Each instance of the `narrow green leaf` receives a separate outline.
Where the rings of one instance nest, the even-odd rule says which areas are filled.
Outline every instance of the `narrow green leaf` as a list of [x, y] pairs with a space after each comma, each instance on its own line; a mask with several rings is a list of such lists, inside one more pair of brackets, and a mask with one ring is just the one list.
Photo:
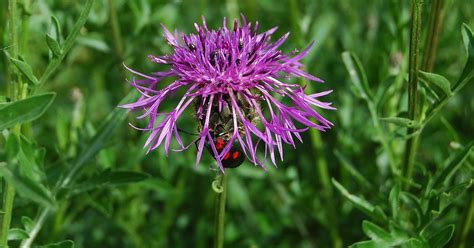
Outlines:
[[60, 23], [58, 19], [54, 16], [51, 16], [51, 19], [55, 27], [56, 35], [56, 39], [55, 39], [59, 44], [62, 39], [62, 35]]
[[12, 127], [15, 125], [24, 123], [32, 121], [40, 117], [48, 108], [54, 99], [55, 97], [55, 93], [46, 93], [38, 95], [32, 96], [24, 99], [7, 104], [0, 109], [0, 116], [3, 116], [0, 119], [0, 130]]
[[33, 227], [34, 224], [32, 219], [27, 216], [22, 216], [21, 218], [21, 222], [23, 225], [25, 231], [30, 232]]
[[95, 37], [88, 35], [90, 36], [82, 36], [77, 38], [77, 43], [84, 46], [89, 47], [98, 51], [100, 51], [106, 53], [110, 51], [110, 47], [108, 45], [103, 39], [103, 37], [97, 36], [99, 37]]
[[439, 89], [446, 95], [448, 96], [452, 96], [451, 86], [449, 80], [448, 80], [443, 76], [438, 74], [421, 71], [419, 71], [419, 75], [421, 79], [422, 80], [426, 82], [429, 87], [430, 87], [432, 83], [434, 85]]
[[[400, 131], [402, 130], [396, 130], [394, 135], [395, 137], [400, 139], [407, 140], [412, 138], [420, 133], [421, 129], [417, 129], [417, 130], [408, 134], [403, 132]], [[413, 182], [412, 184], [414, 185], [417, 184]], [[407, 182], [409, 183], [408, 180]]]
[[12, 228], [8, 230], [8, 240], [23, 240], [29, 238], [29, 237], [28, 233], [24, 230], [19, 228]]
[[407, 118], [399, 117], [386, 117], [384, 118], [380, 118], [380, 120], [397, 125], [402, 127], [411, 128], [418, 128], [421, 126], [415, 121]]
[[410, 248], [432, 248], [426, 244], [422, 241], [418, 239], [412, 238], [410, 239], [409, 239], [403, 247]]
[[441, 193], [439, 200], [439, 211], [441, 212], [444, 210], [453, 203], [457, 199], [467, 191], [474, 183], [474, 179], [471, 179], [467, 181], [453, 186], [446, 190], [445, 192]]
[[460, 167], [464, 162], [471, 152], [474, 145], [474, 141], [472, 141], [463, 148], [451, 161], [438, 175], [434, 178], [433, 189], [437, 189], [443, 183], [447, 181]]
[[22, 176], [18, 171], [14, 171], [7, 167], [6, 163], [0, 163], [0, 175], [6, 179], [10, 183], [14, 186], [17, 192], [24, 197], [31, 200], [43, 205], [47, 207], [54, 207], [55, 201], [51, 193], [48, 189], [38, 182], [34, 181], [27, 177]]
[[445, 246], [450, 240], [454, 232], [455, 226], [452, 224], [444, 227], [429, 237], [426, 237], [431, 248], [441, 248]]
[[346, 170], [350, 175], [354, 177], [355, 180], [363, 186], [368, 189], [372, 188], [371, 184], [370, 183], [352, 164], [339, 150], [335, 150], [334, 153], [342, 166], [342, 168]]
[[74, 241], [70, 240], [66, 240], [55, 243], [49, 244], [42, 246], [38, 246], [41, 248], [74, 248], [75, 246], [75, 245]]
[[383, 214], [378, 213], [378, 211], [375, 211], [376, 209], [371, 203], [362, 198], [357, 196], [350, 193], [338, 182], [333, 178], [332, 177], [332, 182], [333, 184], [339, 192], [351, 202], [355, 205], [354, 206], [363, 212], [370, 216], [376, 220], [381, 221], [385, 221], [385, 215]]
[[399, 209], [400, 186], [399, 184], [395, 184], [392, 188], [389, 195], [389, 199], [391, 210], [392, 216], [394, 220], [396, 220], [398, 219]]
[[375, 241], [382, 241], [387, 243], [391, 243], [391, 238], [390, 234], [380, 227], [370, 221], [364, 220], [362, 224], [362, 229], [365, 234], [370, 238]]
[[21, 136], [20, 141], [20, 148], [17, 156], [19, 164], [19, 167], [16, 168], [22, 175], [31, 179], [35, 181], [39, 182], [46, 178], [46, 176], [42, 166], [44, 153], [44, 149], [41, 148], [29, 141], [25, 136]]
[[105, 171], [99, 175], [92, 178], [83, 183], [74, 186], [73, 190], [72, 190], [74, 194], [80, 193], [86, 191], [102, 187], [111, 186], [116, 186], [130, 183], [134, 183], [142, 181], [150, 177], [148, 174], [139, 172], [129, 171]]
[[99, 184], [118, 185], [119, 185], [138, 182], [142, 181], [150, 177], [149, 174], [144, 173], [140, 172], [130, 171], [108, 171], [104, 173], [103, 173], [97, 177], [92, 181], [94, 181]]
[[469, 26], [463, 22], [462, 33], [464, 45], [467, 53], [467, 60], [464, 68], [462, 72], [460, 77], [456, 83], [453, 88], [453, 91], [456, 91], [460, 89], [471, 80], [474, 76], [474, 40], [473, 33]]
[[59, 57], [62, 53], [62, 51], [60, 46], [58, 42], [58, 41], [53, 38], [48, 34], [46, 34], [46, 41], [48, 46], [55, 57]]
[[463, 23], [462, 26], [462, 34], [463, 42], [469, 59], [474, 59], [474, 36], [472, 31], [470, 27], [465, 23]]
[[38, 79], [37, 79], [33, 73], [31, 66], [25, 62], [14, 58], [10, 57], [10, 59], [13, 63], [31, 83], [35, 85], [39, 83]]
[[370, 90], [366, 74], [362, 66], [358, 57], [354, 54], [347, 51], [342, 53], [342, 58], [345, 65], [348, 71], [352, 81], [361, 95], [362, 98], [372, 101], [372, 93]]
[[348, 248], [378, 248], [382, 247], [381, 244], [378, 243], [374, 241], [370, 240], [366, 241], [361, 241], [353, 244]]

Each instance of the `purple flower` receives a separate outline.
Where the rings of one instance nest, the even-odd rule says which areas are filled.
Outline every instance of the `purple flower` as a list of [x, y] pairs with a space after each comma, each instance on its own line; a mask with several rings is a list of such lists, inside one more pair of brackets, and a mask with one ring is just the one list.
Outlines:
[[[312, 47], [312, 43], [300, 53], [295, 55], [284, 54], [278, 49], [287, 38], [289, 32], [272, 44], [270, 39], [276, 28], [257, 34], [258, 23], [252, 28], [243, 15], [240, 27], [236, 19], [232, 29], [227, 29], [225, 17], [222, 27], [217, 30], [208, 30], [204, 17], [202, 26], [195, 24], [196, 32], [188, 35], [176, 32], [172, 34], [163, 26], [164, 37], [174, 51], [170, 54], [162, 56], [149, 55], [150, 60], [156, 63], [170, 66], [169, 70], [156, 72], [148, 75], [126, 68], [131, 72], [139, 76], [140, 80], [133, 80], [129, 83], [142, 94], [137, 101], [121, 106], [131, 110], [144, 110], [139, 119], [148, 117], [148, 123], [143, 130], [150, 133], [145, 145], [149, 151], [154, 150], [164, 142], [164, 148], [167, 155], [173, 135], [180, 147], [177, 151], [185, 150], [192, 144], [196, 143], [197, 147], [196, 165], [198, 165], [205, 146], [209, 150], [216, 160], [222, 171], [224, 170], [223, 161], [229, 158], [229, 152], [238, 147], [253, 164], [265, 167], [256, 157], [257, 150], [263, 146], [265, 155], [269, 154], [274, 165], [276, 149], [283, 161], [282, 143], [295, 146], [295, 138], [302, 141], [300, 133], [312, 127], [322, 131], [330, 128], [333, 124], [320, 115], [314, 108], [334, 109], [330, 103], [320, 101], [318, 98], [330, 94], [331, 90], [308, 95], [304, 93], [304, 87], [286, 82], [288, 77], [301, 77], [316, 82], [324, 81], [303, 71], [303, 65], [300, 61]], [[180, 131], [176, 124], [177, 120], [193, 104], [199, 133], [195, 141], [188, 145], [184, 145], [180, 137]], [[174, 109], [169, 112], [161, 112], [160, 105], [165, 99], [174, 96], [177, 91], [184, 89], [184, 93]], [[170, 77], [175, 80], [168, 85], [161, 85], [163, 79]]]

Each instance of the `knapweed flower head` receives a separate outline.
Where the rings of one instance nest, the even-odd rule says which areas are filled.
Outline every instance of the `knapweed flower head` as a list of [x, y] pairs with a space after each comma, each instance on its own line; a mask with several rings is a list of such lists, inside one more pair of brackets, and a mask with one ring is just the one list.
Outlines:
[[[329, 129], [333, 124], [320, 115], [315, 109], [334, 109], [330, 103], [320, 101], [318, 98], [329, 94], [331, 90], [308, 95], [304, 93], [304, 87], [287, 82], [290, 77], [302, 78], [315, 82], [323, 81], [303, 71], [300, 60], [309, 52], [312, 43], [299, 54], [287, 55], [278, 49], [288, 37], [288, 33], [275, 42], [271, 42], [271, 35], [276, 31], [276, 27], [262, 33], [258, 33], [258, 22], [253, 27], [242, 14], [241, 25], [235, 19], [232, 30], [227, 28], [225, 17], [221, 28], [214, 30], [208, 29], [204, 18], [201, 26], [195, 24], [196, 32], [188, 35], [176, 32], [172, 33], [163, 26], [164, 37], [173, 50], [171, 54], [161, 56], [149, 55], [151, 62], [170, 66], [168, 70], [145, 74], [126, 68], [139, 77], [129, 83], [142, 94], [137, 101], [121, 106], [128, 109], [145, 111], [139, 118], [148, 118], [148, 124], [142, 130], [150, 133], [145, 145], [150, 152], [163, 144], [167, 155], [173, 136], [181, 148], [175, 151], [186, 150], [192, 143], [197, 145], [196, 165], [198, 165], [205, 147], [210, 151], [221, 169], [233, 166], [226, 161], [243, 157], [239, 152], [243, 152], [250, 162], [264, 167], [264, 163], [257, 159], [257, 150], [264, 148], [265, 158], [268, 154], [275, 165], [275, 155], [277, 151], [283, 161], [283, 143], [295, 146], [295, 138], [302, 141], [300, 134], [310, 128], [315, 128], [321, 131]], [[194, 111], [199, 133], [195, 141], [187, 145], [183, 144], [177, 122], [187, 108]], [[176, 102], [175, 108], [168, 112], [162, 112], [160, 105], [165, 99], [171, 99], [178, 90], [185, 91]], [[170, 78], [175, 81], [167, 85], [161, 85], [164, 78]]]

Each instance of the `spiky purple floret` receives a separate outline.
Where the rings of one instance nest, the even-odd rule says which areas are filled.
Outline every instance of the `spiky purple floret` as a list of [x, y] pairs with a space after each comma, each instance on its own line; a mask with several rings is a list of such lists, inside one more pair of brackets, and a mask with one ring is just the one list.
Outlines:
[[[195, 24], [197, 33], [188, 35], [175, 33], [171, 33], [163, 26], [164, 37], [174, 50], [171, 54], [163, 56], [148, 56], [152, 61], [159, 64], [165, 64], [171, 67], [168, 71], [155, 72], [151, 75], [142, 74], [127, 67], [127, 69], [142, 78], [129, 83], [142, 94], [137, 101], [121, 106], [131, 110], [143, 110], [144, 114], [137, 118], [150, 118], [145, 128], [140, 130], [151, 132], [144, 146], [150, 151], [156, 148], [164, 142], [164, 148], [167, 155], [172, 135], [181, 147], [180, 151], [187, 149], [190, 145], [185, 146], [180, 138], [176, 121], [195, 99], [200, 99], [195, 116], [204, 124], [196, 142], [198, 147], [196, 164], [198, 166], [206, 140], [210, 146], [222, 171], [221, 161], [236, 139], [249, 160], [256, 165], [264, 166], [256, 157], [257, 148], [261, 142], [264, 147], [266, 157], [268, 152], [272, 161], [275, 165], [275, 145], [283, 161], [282, 142], [295, 146], [293, 136], [301, 141], [300, 133], [312, 127], [322, 131], [330, 128], [333, 124], [320, 115], [314, 108], [334, 109], [330, 103], [320, 101], [318, 98], [329, 94], [331, 90], [306, 96], [302, 87], [296, 84], [286, 83], [280, 79], [291, 76], [300, 77], [316, 82], [323, 81], [302, 70], [301, 60], [310, 50], [312, 43], [300, 53], [294, 56], [285, 55], [278, 49], [287, 38], [288, 33], [272, 44], [270, 39], [276, 28], [271, 29], [263, 33], [257, 34], [258, 23], [252, 28], [243, 15], [241, 27], [235, 19], [233, 29], [229, 30], [224, 19], [222, 28], [215, 30], [208, 30], [204, 17], [202, 26]], [[220, 109], [227, 104], [232, 113], [233, 121], [233, 133], [230, 141], [220, 153], [216, 150], [209, 128], [211, 109], [216, 103]], [[157, 112], [163, 100], [182, 88], [186, 91], [172, 112]], [[248, 120], [238, 104], [242, 99], [251, 107], [255, 109], [261, 121], [260, 128], [256, 127], [252, 121]], [[168, 77], [177, 78], [170, 84], [156, 89], [161, 80]], [[291, 99], [292, 106], [287, 106], [276, 99], [274, 94]], [[298, 129], [293, 122], [298, 122], [306, 128]], [[267, 108], [269, 118], [264, 117], [263, 108]]]

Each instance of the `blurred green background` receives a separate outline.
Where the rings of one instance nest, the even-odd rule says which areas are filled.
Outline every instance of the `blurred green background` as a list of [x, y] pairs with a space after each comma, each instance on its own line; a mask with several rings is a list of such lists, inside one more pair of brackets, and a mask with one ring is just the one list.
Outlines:
[[[32, 125], [30, 136], [47, 151], [44, 164], [48, 185], [53, 185], [61, 170], [66, 169], [90, 145], [87, 141], [94, 136], [106, 117], [132, 88], [125, 81], [133, 77], [123, 68], [122, 63], [141, 72], [149, 73], [163, 69], [147, 60], [147, 54], [161, 55], [172, 51], [162, 37], [161, 25], [187, 33], [195, 31], [193, 24], [205, 16], [209, 27], [218, 28], [224, 16], [232, 20], [242, 13], [252, 22], [259, 21], [260, 32], [278, 25], [273, 41], [289, 31], [291, 36], [281, 49], [288, 53], [295, 49], [301, 50], [314, 39], [315, 46], [304, 60], [307, 71], [325, 80], [325, 84], [310, 84], [306, 93], [335, 89], [327, 98], [339, 110], [322, 112], [336, 126], [326, 133], [307, 132], [303, 137], [304, 143], [284, 148], [285, 159], [275, 168], [267, 161], [267, 173], [247, 162], [237, 169], [229, 170], [229, 180], [225, 236], [225, 247], [332, 247], [336, 238], [344, 247], [366, 238], [360, 225], [367, 217], [335, 190], [322, 170], [328, 168], [329, 177], [334, 178], [348, 190], [385, 209], [393, 181], [390, 174], [386, 155], [378, 142], [368, 108], [355, 90], [341, 57], [341, 52], [350, 51], [359, 57], [366, 71], [369, 84], [375, 95], [383, 100], [376, 106], [380, 117], [394, 116], [406, 107], [406, 82], [410, 13], [410, 1], [259, 0], [197, 1], [97, 0], [73, 47], [59, 68], [40, 91], [56, 91], [57, 96], [50, 109]], [[143, 146], [147, 134], [131, 129], [124, 120], [101, 147], [97, 156], [87, 162], [61, 199], [56, 210], [48, 217], [35, 242], [42, 244], [68, 239], [75, 241], [76, 247], [211, 247], [214, 233], [214, 194], [210, 185], [217, 171], [212, 170], [213, 158], [205, 153], [199, 168], [194, 168], [195, 146], [182, 153], [171, 152], [167, 158], [161, 148], [146, 155]], [[463, 144], [474, 139], [473, 96], [474, 85], [470, 83], [455, 96], [423, 132], [417, 157], [417, 171], [434, 171]], [[61, 0], [33, 0], [22, 30], [28, 30], [23, 56], [37, 76], [43, 72], [51, 55], [44, 39], [45, 33], [56, 34], [50, 16], [55, 15], [61, 24], [64, 36], [69, 33], [85, 1]], [[470, 0], [447, 1], [434, 71], [451, 80], [457, 79], [464, 65], [465, 56], [460, 29], [463, 22], [474, 28], [474, 7]], [[98, 184], [91, 187], [83, 187], [107, 170], [142, 172], [151, 175], [148, 179], [135, 183]], [[21, 227], [22, 215], [34, 219], [39, 207], [20, 195], [15, 198], [12, 227]], [[449, 213], [440, 220], [440, 225], [459, 222], [468, 198], [473, 196], [469, 193], [461, 195], [453, 204]], [[0, 32], [3, 50], [9, 51], [7, 32], [7, 1], [1, 1]], [[397, 156], [402, 156], [404, 141], [396, 139], [396, 127], [384, 126]], [[427, 28], [431, 1], [426, 0], [423, 5], [421, 50]], [[457, 180], [472, 178], [473, 156], [469, 156]], [[197, 127], [190, 111], [180, 122], [180, 128], [192, 131]], [[5, 93], [7, 60], [1, 58], [0, 89]], [[162, 109], [171, 109], [176, 103], [168, 99]], [[415, 182], [423, 182], [421, 174], [415, 171]], [[194, 137], [183, 135], [190, 142]], [[133, 113], [127, 119], [133, 122]]]

